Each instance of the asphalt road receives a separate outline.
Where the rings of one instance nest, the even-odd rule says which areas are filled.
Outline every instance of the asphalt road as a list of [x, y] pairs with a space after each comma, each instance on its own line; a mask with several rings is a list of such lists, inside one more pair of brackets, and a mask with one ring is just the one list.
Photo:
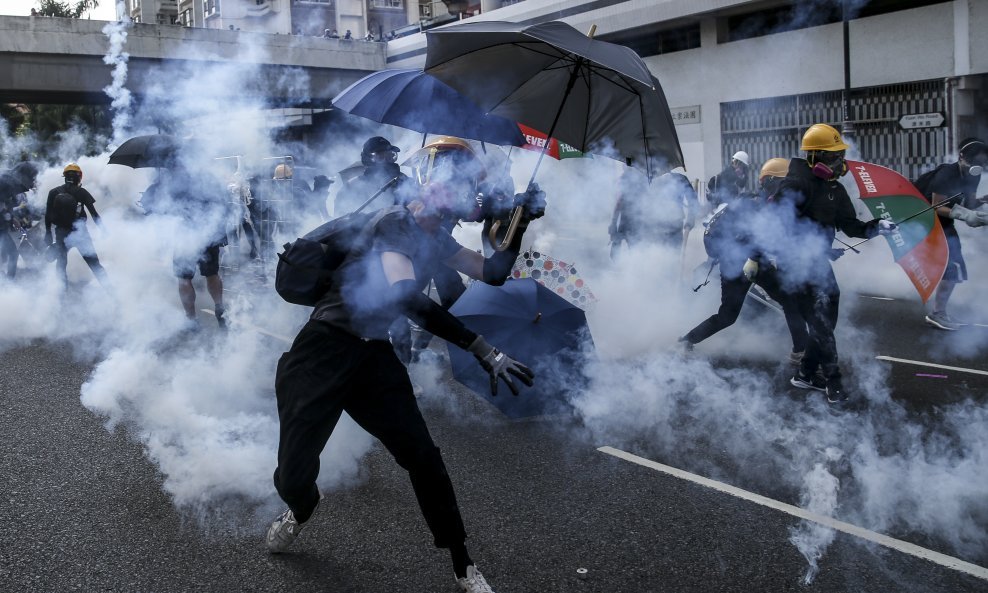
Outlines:
[[[4, 351], [0, 357], [0, 476], [0, 592], [114, 591], [119, 592], [442, 592], [455, 590], [446, 552], [434, 549], [404, 473], [378, 448], [368, 456], [360, 484], [334, 493], [289, 555], [269, 556], [262, 535], [272, 516], [256, 514], [251, 506], [232, 501], [205, 518], [176, 509], [162, 488], [163, 477], [124, 427], [111, 432], [79, 402], [80, 387], [94, 366], [92, 361], [78, 361], [64, 345], [39, 341]], [[790, 529], [800, 522], [790, 515], [602, 453], [577, 421], [564, 416], [511, 422], [471, 394], [453, 385], [466, 413], [453, 417], [431, 405], [423, 409], [452, 474], [469, 533], [471, 554], [499, 593], [598, 592], [602, 593], [799, 591], [832, 593], [858, 591], [988, 592], [988, 580], [839, 532], [828, 549], [812, 584], [801, 584], [807, 562], [789, 541]], [[877, 300], [859, 308], [860, 323], [877, 322], [883, 330], [875, 355], [929, 361], [930, 345], [951, 337], [925, 328], [915, 318], [916, 304]], [[890, 362], [895, 395], [922, 410], [950, 398], [981, 397], [988, 393], [986, 375], [929, 370], [946, 378], [916, 378], [925, 367]], [[954, 355], [936, 363], [985, 369], [982, 362]], [[796, 505], [784, 490], [762, 493]]]

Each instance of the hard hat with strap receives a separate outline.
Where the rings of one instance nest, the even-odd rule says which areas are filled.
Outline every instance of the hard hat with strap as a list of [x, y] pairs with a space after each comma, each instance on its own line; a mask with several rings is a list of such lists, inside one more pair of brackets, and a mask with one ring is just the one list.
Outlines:
[[768, 160], [763, 164], [758, 177], [759, 181], [763, 180], [766, 176], [773, 177], [786, 177], [789, 166], [789, 159], [777, 157]]
[[78, 164], [74, 163], [68, 163], [63, 170], [63, 176], [71, 172], [79, 175], [80, 176], [82, 175], [82, 171]]
[[814, 151], [823, 151], [834, 152], [847, 150], [849, 146], [843, 142], [840, 133], [833, 127], [826, 124], [819, 123], [811, 126], [803, 135], [800, 150], [809, 152]]

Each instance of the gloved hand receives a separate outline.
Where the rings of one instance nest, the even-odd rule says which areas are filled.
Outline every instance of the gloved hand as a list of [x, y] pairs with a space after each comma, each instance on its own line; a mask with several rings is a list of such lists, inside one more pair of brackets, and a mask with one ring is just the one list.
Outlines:
[[972, 227], [979, 227], [988, 224], [988, 213], [974, 211], [959, 205], [952, 206], [949, 216], [953, 219], [963, 221]]
[[827, 254], [829, 259], [832, 261], [836, 261], [838, 259], [844, 254], [844, 250], [839, 248], [831, 248]]
[[546, 206], [545, 193], [539, 188], [538, 184], [533, 182], [524, 193], [515, 194], [514, 199], [514, 205], [523, 207], [522, 220], [526, 222], [540, 218], [544, 215]]
[[46, 232], [45, 235], [44, 241], [46, 245], [52, 244], [53, 240], [51, 232]]
[[534, 373], [526, 366], [512, 359], [489, 344], [482, 336], [478, 335], [476, 339], [471, 343], [468, 349], [478, 360], [482, 367], [489, 373], [492, 395], [497, 396], [497, 387], [499, 378], [504, 380], [514, 395], [518, 396], [519, 390], [512, 379], [512, 375], [522, 381], [526, 385], [530, 387], [533, 383]]
[[878, 219], [878, 233], [883, 236], [891, 234], [898, 229], [898, 225], [888, 220], [884, 219]]
[[758, 274], [759, 264], [755, 260], [748, 258], [743, 266], [742, 271], [744, 275], [748, 281], [753, 282]]

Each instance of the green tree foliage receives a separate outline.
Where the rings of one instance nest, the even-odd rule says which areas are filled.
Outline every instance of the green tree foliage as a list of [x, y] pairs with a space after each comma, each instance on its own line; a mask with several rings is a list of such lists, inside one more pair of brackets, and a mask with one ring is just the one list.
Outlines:
[[99, 0], [78, 0], [73, 4], [67, 1], [53, 0], [38, 0], [39, 9], [38, 14], [42, 16], [70, 18], [80, 18], [86, 12], [99, 6]]

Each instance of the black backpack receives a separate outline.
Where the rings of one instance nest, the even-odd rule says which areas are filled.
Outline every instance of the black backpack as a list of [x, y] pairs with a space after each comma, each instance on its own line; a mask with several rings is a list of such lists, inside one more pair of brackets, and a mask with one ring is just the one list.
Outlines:
[[65, 229], [71, 229], [80, 215], [81, 204], [75, 196], [67, 191], [64, 187], [61, 191], [54, 196], [49, 217], [55, 226]]
[[283, 252], [279, 253], [275, 279], [275, 289], [284, 300], [290, 303], [313, 307], [331, 288], [337, 270], [352, 250], [369, 247], [372, 229], [386, 215], [403, 210], [404, 206], [392, 206], [373, 212], [356, 212], [344, 215], [328, 222], [292, 242], [285, 244]]
[[923, 196], [929, 200], [931, 198], [929, 186], [935, 176], [944, 168], [953, 165], [952, 163], [944, 163], [920, 175], [921, 176], [912, 182], [915, 187]]
[[727, 205], [714, 213], [710, 220], [704, 223], [703, 244], [708, 257], [714, 260], [720, 260], [719, 250], [721, 246], [723, 237], [723, 225], [718, 225], [718, 223], [727, 211], [730, 206]]

